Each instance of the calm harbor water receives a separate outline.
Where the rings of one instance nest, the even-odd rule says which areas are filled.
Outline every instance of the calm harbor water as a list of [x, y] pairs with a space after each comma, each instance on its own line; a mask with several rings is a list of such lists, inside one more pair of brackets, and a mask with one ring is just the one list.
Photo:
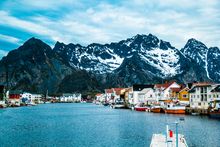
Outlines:
[[[188, 145], [196, 147], [220, 147], [220, 120], [212, 119], [205, 116], [172, 115], [164, 114], [158, 114], [143, 112], [137, 112], [129, 110], [118, 110], [107, 107], [91, 104], [43, 104], [33, 107], [25, 107], [0, 109], [0, 146], [45, 146], [60, 146], [64, 147], [73, 146], [80, 147], [80, 146], [109, 147], [149, 147], [151, 139], [153, 133], [161, 133], [165, 132], [166, 124], [174, 122], [181, 117], [185, 117], [185, 120], [180, 122], [179, 128], [179, 132], [185, 135]], [[172, 128], [174, 129], [174, 124]]]

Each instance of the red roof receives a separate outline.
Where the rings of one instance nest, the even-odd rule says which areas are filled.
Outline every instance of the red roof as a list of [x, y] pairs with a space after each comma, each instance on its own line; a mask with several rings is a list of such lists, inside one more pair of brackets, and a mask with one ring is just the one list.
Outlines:
[[184, 84], [180, 84], [180, 88], [169, 88], [174, 92], [179, 92], [185, 88], [186, 86]]
[[105, 89], [105, 93], [113, 93], [113, 89]]
[[113, 90], [116, 94], [116, 95], [120, 95], [121, 94], [121, 90], [125, 89], [123, 88], [112, 88]]
[[173, 91], [171, 92], [179, 92], [183, 89], [181, 88], [169, 88]]
[[209, 86], [213, 85], [215, 83], [207, 82], [201, 82], [197, 83], [193, 83], [193, 85], [198, 87]]
[[102, 94], [101, 93], [97, 93], [96, 96], [101, 96]]
[[173, 82], [169, 82], [162, 84], [155, 84], [155, 87], [158, 88], [165, 88], [166, 89], [176, 81], [171, 81]]

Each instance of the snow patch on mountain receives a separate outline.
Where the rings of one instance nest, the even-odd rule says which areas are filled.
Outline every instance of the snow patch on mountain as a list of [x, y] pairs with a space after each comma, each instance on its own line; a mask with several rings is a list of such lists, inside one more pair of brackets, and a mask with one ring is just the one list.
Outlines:
[[175, 53], [178, 53], [173, 49], [164, 50], [159, 48], [155, 48], [149, 51], [146, 51], [145, 54], [142, 54], [141, 57], [143, 59], [151, 65], [160, 70], [163, 77], [168, 77], [176, 75], [180, 70], [180, 66], [178, 62], [179, 60], [179, 56]]

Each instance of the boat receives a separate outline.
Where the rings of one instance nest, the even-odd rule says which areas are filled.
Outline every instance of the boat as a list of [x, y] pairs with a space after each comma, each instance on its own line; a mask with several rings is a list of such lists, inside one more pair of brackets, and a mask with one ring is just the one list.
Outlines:
[[172, 114], [185, 114], [185, 109], [187, 108], [183, 105], [176, 104], [172, 103], [166, 105], [168, 106], [164, 109], [165, 113]]
[[35, 106], [38, 105], [32, 102], [30, 102], [26, 104], [28, 105], [26, 106]]
[[150, 111], [154, 113], [162, 113], [163, 111], [162, 107], [159, 105], [153, 105], [152, 107], [151, 105]]
[[111, 104], [111, 108], [118, 109], [120, 109], [125, 108], [125, 104], [123, 100], [119, 98], [114, 101], [116, 102]]
[[148, 106], [143, 105], [145, 104], [136, 104], [138, 105], [134, 106], [134, 110], [139, 111], [150, 111], [150, 107]]
[[209, 116], [213, 118], [220, 118], [220, 98], [216, 98], [215, 100], [211, 102], [211, 106], [209, 110]]
[[174, 134], [172, 130], [169, 130], [169, 126], [167, 124], [166, 130], [166, 134], [154, 134], [153, 133], [151, 142], [150, 147], [179, 147], [177, 146], [182, 147], [188, 147], [187, 143], [183, 134], [179, 134], [177, 130], [177, 124], [179, 123], [176, 123], [176, 134]]

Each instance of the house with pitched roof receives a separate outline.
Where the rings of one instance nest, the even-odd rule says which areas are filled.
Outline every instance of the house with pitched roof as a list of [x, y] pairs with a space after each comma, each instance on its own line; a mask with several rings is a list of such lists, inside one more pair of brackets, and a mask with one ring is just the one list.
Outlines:
[[146, 85], [136, 84], [132, 86], [132, 90], [129, 93], [129, 97], [128, 95], [129, 101], [129, 103], [133, 105], [135, 105], [139, 103], [147, 103], [147, 101], [150, 97], [150, 99], [154, 97], [155, 97], [154, 94], [153, 90], [154, 86], [155, 85]]
[[9, 91], [9, 98], [8, 102], [9, 100], [9, 105], [13, 107], [15, 107], [20, 106], [21, 102], [21, 100], [23, 92], [22, 90], [15, 90], [13, 91]]
[[105, 99], [107, 102], [111, 102], [112, 101], [113, 103], [114, 98], [113, 93], [114, 95], [113, 90], [112, 88], [109, 89], [105, 89]]
[[101, 102], [105, 102], [105, 95], [101, 93], [98, 93], [94, 96], [96, 97], [96, 101]]
[[[163, 84], [155, 84], [154, 89], [155, 89], [155, 93], [157, 101], [162, 101], [172, 99], [174, 96], [173, 94], [172, 96], [172, 89], [173, 91], [175, 90], [179, 91], [181, 87], [182, 86], [178, 84], [174, 81], [172, 82], [167, 82]], [[175, 96], [176, 97], [176, 94]]]

